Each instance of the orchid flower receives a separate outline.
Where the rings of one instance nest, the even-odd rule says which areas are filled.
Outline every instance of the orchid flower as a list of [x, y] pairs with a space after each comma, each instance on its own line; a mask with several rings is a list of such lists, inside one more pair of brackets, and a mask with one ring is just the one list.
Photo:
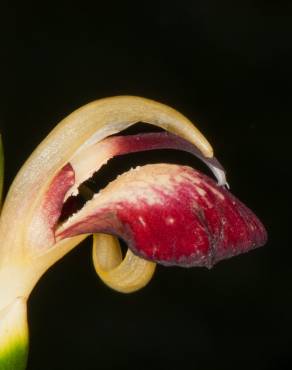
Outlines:
[[[75, 111], [62, 121], [35, 150], [16, 176], [3, 205], [0, 222], [0, 369], [25, 369], [28, 344], [28, 328], [26, 310], [27, 299], [41, 276], [55, 263], [87, 237], [93, 234], [93, 261], [96, 272], [105, 283], [113, 289], [127, 294], [145, 286], [152, 277], [157, 263], [168, 266], [175, 265], [184, 267], [199, 266], [211, 267], [217, 262], [262, 245], [266, 242], [267, 236], [264, 227], [255, 215], [226, 189], [227, 185], [224, 169], [214, 157], [211, 145], [195, 126], [184, 116], [170, 107], [144, 98], [129, 96], [120, 96], [95, 101]], [[88, 192], [86, 204], [80, 209], [75, 207], [78, 194], [84, 192], [84, 182], [103, 166], [110, 158], [128, 153], [162, 148], [169, 148], [187, 151], [199, 157], [213, 171], [216, 181], [190, 167], [171, 164], [151, 164], [133, 169], [121, 175], [96, 194]], [[164, 132], [122, 136], [114, 135], [137, 122], [143, 122], [163, 128]], [[123, 260], [118, 238], [124, 239], [129, 248]], [[0, 155], [0, 196], [2, 191], [3, 171], [3, 155]]]

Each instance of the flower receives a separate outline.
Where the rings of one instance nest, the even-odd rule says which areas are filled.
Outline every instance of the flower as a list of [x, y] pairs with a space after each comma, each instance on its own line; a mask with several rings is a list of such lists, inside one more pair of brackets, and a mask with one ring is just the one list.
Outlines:
[[[64, 119], [37, 148], [19, 172], [8, 193], [2, 210], [0, 224], [0, 341], [3, 349], [0, 353], [0, 369], [24, 369], [28, 336], [26, 316], [26, 302], [34, 286], [46, 270], [89, 235], [93, 233], [93, 258], [96, 271], [107, 285], [121, 292], [130, 292], [141, 288], [151, 279], [157, 263], [186, 267], [197, 266], [211, 267], [217, 262], [264, 244], [267, 238], [265, 229], [256, 216], [227, 190], [224, 169], [214, 157], [212, 148], [205, 138], [186, 117], [169, 107], [147, 99], [128, 96], [121, 96], [96, 101], [81, 108]], [[158, 148], [168, 148], [185, 150], [199, 157], [210, 167], [217, 179], [217, 183], [205, 175], [189, 167], [169, 164], [155, 164], [139, 167], [120, 176], [97, 194], [89, 194], [88, 200], [81, 209], [74, 208], [74, 201], [84, 182], [112, 157], [127, 153]], [[168, 132], [123, 136], [110, 136], [140, 121], [161, 127]], [[128, 243], [129, 249], [123, 261], [117, 237], [124, 239]]]

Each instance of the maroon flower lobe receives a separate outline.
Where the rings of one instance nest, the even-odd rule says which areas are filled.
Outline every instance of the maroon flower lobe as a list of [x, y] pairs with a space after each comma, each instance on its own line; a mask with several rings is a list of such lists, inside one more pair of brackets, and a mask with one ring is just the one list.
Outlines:
[[267, 237], [264, 227], [256, 216], [227, 190], [217, 185], [212, 179], [189, 167], [163, 164], [143, 166], [128, 172], [120, 176], [92, 199], [86, 203], [83, 209], [78, 212], [56, 230], [56, 238], [59, 240], [80, 234], [102, 232], [117, 235], [126, 241], [133, 252], [145, 258], [165, 265], [194, 266], [202, 266], [211, 267], [217, 262], [265, 244]]

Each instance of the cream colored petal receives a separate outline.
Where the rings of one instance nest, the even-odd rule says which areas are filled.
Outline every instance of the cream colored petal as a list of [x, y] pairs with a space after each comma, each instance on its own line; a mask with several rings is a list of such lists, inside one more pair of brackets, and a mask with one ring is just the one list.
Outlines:
[[[80, 152], [92, 144], [99, 141], [132, 125], [137, 122], [146, 122], [161, 127], [182, 137], [196, 145], [206, 157], [213, 157], [212, 148], [207, 140], [187, 118], [175, 110], [163, 104], [148, 99], [132, 96], [119, 96], [98, 100], [84, 106], [72, 113], [59, 124], [36, 149], [19, 172], [9, 191], [3, 209], [0, 227], [0, 258], [3, 251], [8, 247], [11, 254], [19, 252], [20, 247], [30, 251], [25, 253], [35, 253], [30, 243], [30, 239], [27, 230], [34, 230], [30, 226], [32, 217], [37, 211], [53, 177], [76, 153]], [[5, 239], [1, 236], [5, 234]]]
[[0, 270], [12, 264], [13, 270], [17, 266], [23, 266], [23, 270], [19, 275], [30, 276], [31, 286], [26, 289], [25, 293], [32, 288], [43, 273], [55, 262], [80, 242], [81, 238], [75, 237], [62, 244], [60, 249], [58, 245], [52, 246], [49, 242], [49, 249], [44, 247], [41, 251], [35, 244], [33, 235], [38, 228], [39, 217], [35, 217], [41, 210], [42, 202], [54, 177], [64, 165], [68, 164], [73, 157], [95, 143], [132, 125], [137, 122], [144, 122], [161, 127], [180, 136], [196, 145], [205, 157], [213, 157], [212, 147], [205, 138], [187, 118], [175, 110], [163, 104], [147, 99], [131, 96], [118, 96], [95, 101], [82, 107], [71, 114], [58, 124], [32, 154], [20, 170], [11, 187], [4, 203], [0, 221]]

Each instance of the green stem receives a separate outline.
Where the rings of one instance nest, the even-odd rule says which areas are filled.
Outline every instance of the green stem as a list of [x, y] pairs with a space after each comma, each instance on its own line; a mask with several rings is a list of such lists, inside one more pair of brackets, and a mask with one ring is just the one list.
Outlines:
[[28, 334], [27, 315], [26, 300], [22, 298], [16, 298], [15, 301], [5, 308], [0, 311], [0, 370], [24, 370], [26, 367], [28, 351]]

